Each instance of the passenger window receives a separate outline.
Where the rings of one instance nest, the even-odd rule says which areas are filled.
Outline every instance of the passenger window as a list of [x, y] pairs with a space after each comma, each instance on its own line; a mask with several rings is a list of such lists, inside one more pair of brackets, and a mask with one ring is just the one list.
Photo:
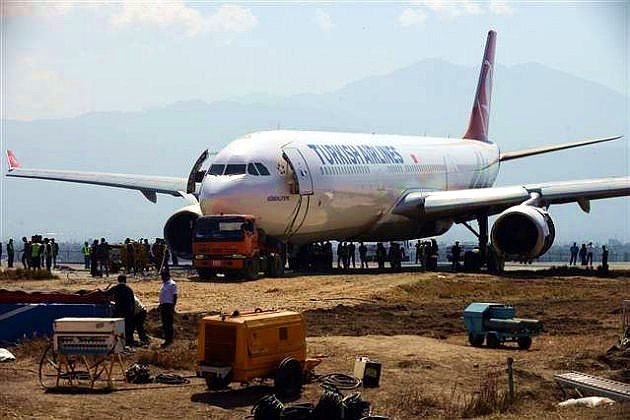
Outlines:
[[244, 164], [228, 164], [225, 171], [224, 175], [241, 175], [246, 173], [246, 165]]
[[259, 175], [258, 171], [253, 163], [249, 163], [247, 166], [247, 173], [251, 175], [255, 175], [257, 176]]
[[221, 164], [212, 164], [209, 169], [208, 172], [209, 175], [222, 175], [225, 168], [225, 165]]
[[265, 176], [270, 175], [270, 173], [266, 167], [262, 163], [256, 162], [255, 164], [257, 169], [258, 169], [259, 174]]

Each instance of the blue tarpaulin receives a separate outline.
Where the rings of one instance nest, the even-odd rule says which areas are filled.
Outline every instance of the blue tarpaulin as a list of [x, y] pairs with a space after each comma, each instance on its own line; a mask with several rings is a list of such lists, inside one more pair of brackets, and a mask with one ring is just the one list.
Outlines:
[[14, 342], [24, 338], [29, 338], [45, 336], [51, 337], [53, 332], [53, 320], [65, 317], [108, 317], [112, 316], [112, 304], [78, 304], [56, 303], [11, 303], [9, 304], [0, 304], [0, 341]]

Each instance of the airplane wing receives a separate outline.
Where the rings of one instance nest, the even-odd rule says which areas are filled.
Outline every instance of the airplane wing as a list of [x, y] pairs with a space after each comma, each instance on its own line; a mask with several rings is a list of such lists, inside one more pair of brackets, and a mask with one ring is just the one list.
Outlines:
[[186, 193], [187, 187], [187, 178], [183, 178], [147, 175], [75, 171], [60, 170], [26, 169], [22, 168], [12, 151], [7, 150], [8, 170], [6, 176], [11, 177], [31, 178], [79, 183], [113, 187], [136, 190], [140, 191], [148, 200], [155, 203], [157, 200], [157, 193], [167, 194], [189, 199], [190, 195]]
[[547, 207], [552, 204], [559, 204], [577, 202], [585, 213], [590, 211], [590, 200], [626, 196], [630, 195], [630, 177], [607, 178], [531, 184], [519, 186], [496, 187], [447, 191], [425, 192], [410, 192], [403, 196], [393, 209], [393, 213], [413, 218], [420, 217], [432, 219], [451, 217], [457, 222], [461, 222], [475, 219], [478, 212], [483, 211], [490, 215], [497, 214], [512, 206], [524, 203], [529, 200], [536, 200], [537, 205]]

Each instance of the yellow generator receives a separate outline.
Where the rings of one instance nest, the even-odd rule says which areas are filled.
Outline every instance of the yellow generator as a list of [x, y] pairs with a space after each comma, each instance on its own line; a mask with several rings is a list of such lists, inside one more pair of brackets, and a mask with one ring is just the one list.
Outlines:
[[198, 338], [198, 376], [204, 377], [210, 390], [225, 388], [232, 382], [246, 383], [257, 378], [273, 378], [276, 395], [289, 398], [300, 396], [306, 365], [313, 368], [319, 361], [313, 360], [306, 364], [306, 339], [305, 322], [303, 316], [298, 312], [273, 310], [267, 311], [257, 309], [253, 312], [243, 313], [236, 311], [231, 315], [222, 315], [208, 316], [201, 319]]

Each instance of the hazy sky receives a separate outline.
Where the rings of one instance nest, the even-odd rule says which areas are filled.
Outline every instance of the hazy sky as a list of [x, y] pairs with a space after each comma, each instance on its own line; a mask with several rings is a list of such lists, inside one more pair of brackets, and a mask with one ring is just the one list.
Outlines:
[[30, 119], [68, 117], [92, 111], [134, 111], [188, 99], [216, 100], [256, 93], [283, 95], [308, 92], [322, 93], [367, 76], [386, 73], [429, 57], [439, 57], [456, 64], [478, 66], [479, 48], [470, 48], [469, 38], [475, 39], [475, 46], [481, 43], [488, 29], [496, 29], [499, 36], [498, 64], [507, 66], [532, 61], [588, 79], [626, 93], [628, 84], [628, 7], [626, 2], [512, 2], [504, 1], [472, 2], [421, 1], [413, 2], [265, 2], [181, 2], [21, 1], [2, 0], [3, 117], [11, 119]]

